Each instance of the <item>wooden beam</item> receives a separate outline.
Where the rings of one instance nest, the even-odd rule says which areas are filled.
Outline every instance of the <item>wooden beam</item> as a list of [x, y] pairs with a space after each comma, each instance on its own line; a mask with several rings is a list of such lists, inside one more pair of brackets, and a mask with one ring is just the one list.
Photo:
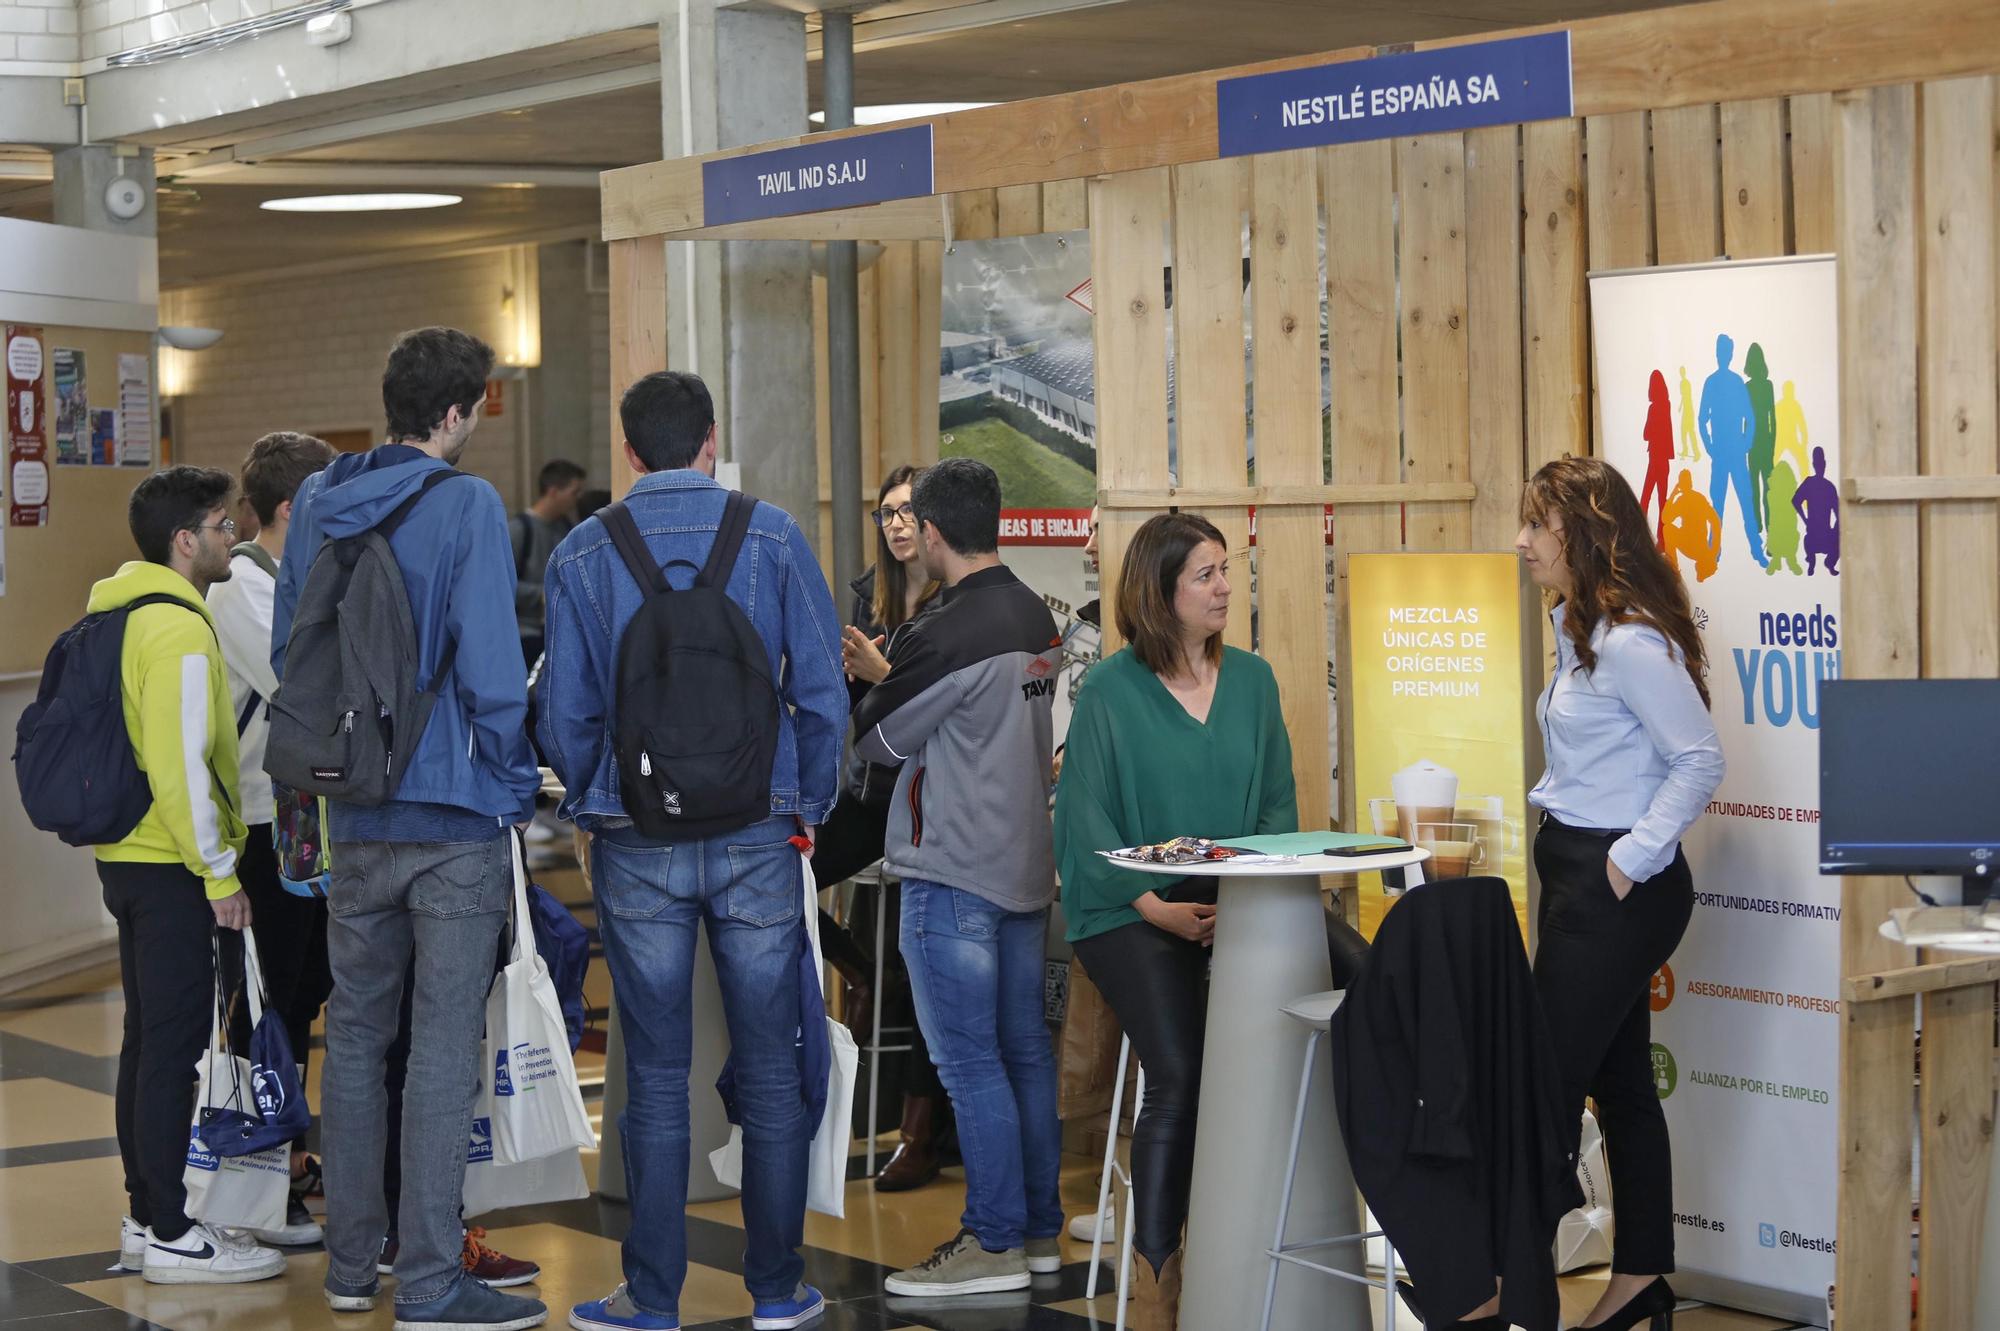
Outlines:
[[1465, 136], [1466, 233], [1468, 360], [1470, 405], [1468, 477], [1477, 489], [1470, 516], [1470, 549], [1507, 550], [1518, 528], [1520, 499], [1525, 475], [1521, 314], [1522, 278], [1521, 184], [1518, 128], [1511, 125], [1471, 130]]
[[1087, 181], [1078, 179], [1046, 182], [1043, 187], [1043, 228], [1045, 232], [1061, 232], [1083, 229], [1088, 226]]
[[1792, 97], [1788, 106], [1790, 126], [1790, 167], [1792, 186], [1792, 253], [1803, 255], [1833, 252], [1834, 244], [1833, 98], [1829, 92]]
[[[2000, 29], [1984, 6], [1951, 0], [1714, 0], [1695, 4], [1415, 44], [1424, 51], [1567, 27], [1571, 36], [1575, 113], [1594, 116], [1741, 99], [1771, 98], [2000, 71]], [[1213, 159], [1218, 155], [1215, 84], [1222, 78], [1369, 58], [1376, 49], [1360, 47], [1016, 102], [933, 118], [936, 190], [939, 194], [1092, 176]], [[797, 136], [713, 155], [618, 169], [603, 174], [603, 220], [606, 239], [690, 229], [702, 225], [701, 162], [805, 142]], [[811, 135], [816, 144], [878, 129], [872, 127]]]
[[1933, 992], [1924, 998], [1920, 1091], [1921, 1190], [1918, 1277], [1919, 1331], [1957, 1331], [1974, 1326], [1994, 1127], [1994, 1068], [1993, 1023], [1995, 986], [1991, 984]]
[[626, 458], [618, 405], [626, 389], [640, 377], [667, 368], [666, 305], [667, 297], [665, 244], [655, 237], [613, 241], [609, 247], [610, 346], [609, 351], [612, 438], [607, 441], [609, 451], [613, 497], [621, 497], [631, 487], [633, 472]]
[[1656, 110], [1651, 117], [1651, 131], [1657, 260], [1662, 266], [1706, 262], [1723, 253], [1719, 189], [1719, 135], [1716, 107], [1706, 104]]
[[1914, 475], [1910, 476], [1850, 476], [1841, 483], [1842, 501], [1860, 504], [1879, 502], [1922, 502], [1989, 501], [2000, 498], [2000, 475]]
[[1954, 956], [1949, 960], [1919, 964], [1874, 973], [1848, 976], [1842, 983], [1843, 1002], [1865, 1003], [1977, 986], [1989, 986], [2000, 981], [2000, 955]]
[[[1462, 134], [1440, 134], [1396, 141], [1402, 296], [1401, 325], [1405, 475], [1415, 483], [1465, 483], [1470, 471], [1470, 396], [1468, 355], [1465, 152]], [[1419, 550], [1462, 550], [1470, 541], [1470, 513], [1463, 504], [1422, 504], [1409, 505], [1405, 513], [1407, 545]]]
[[1733, 259], [1770, 257], [1785, 254], [1786, 180], [1782, 102], [1774, 97], [1750, 101], [1728, 101], [1721, 106], [1723, 183], [1722, 198], [1725, 252]]
[[675, 239], [690, 240], [890, 241], [942, 238], [945, 234], [944, 201], [933, 195], [834, 211], [742, 222], [676, 233]]
[[1019, 236], [1039, 234], [1042, 230], [1043, 190], [1040, 183], [1000, 187], [996, 192], [997, 236]]
[[1260, 507], [1374, 505], [1408, 502], [1463, 503], [1476, 499], [1476, 489], [1470, 482], [1390, 483], [1279, 484], [1237, 487], [1194, 487], [1182, 486], [1100, 489], [1099, 504], [1108, 510], [1154, 509], [1249, 504]]
[[[1843, 469], [1851, 473], [1908, 474], [1917, 471], [1917, 129], [1914, 88], [1904, 86], [1835, 96], [1835, 237], [1838, 251]], [[1909, 1251], [1911, 1142], [1907, 1129], [1914, 1030], [1914, 998], [1851, 1004], [1843, 1011], [1838, 1116], [1838, 1246], [1836, 1276], [1842, 1325], [1876, 1328], [1905, 1327], [1910, 1318]], [[1843, 673], [1856, 678], [1915, 677], [1918, 673], [1918, 608], [1908, 583], [1919, 553], [1915, 504], [1869, 505], [1842, 515], [1843, 601], [1848, 622]], [[1903, 887], [1891, 878], [1848, 878], [1842, 882], [1842, 975], [1882, 972], [1908, 965], [1912, 950], [1882, 938], [1878, 930]]]
[[1523, 126], [1524, 188], [1524, 328], [1527, 468], [1530, 472], [1559, 456], [1589, 454], [1591, 433], [1588, 413], [1589, 351], [1587, 334], [1586, 241], [1587, 234], [1581, 124], [1571, 119]]

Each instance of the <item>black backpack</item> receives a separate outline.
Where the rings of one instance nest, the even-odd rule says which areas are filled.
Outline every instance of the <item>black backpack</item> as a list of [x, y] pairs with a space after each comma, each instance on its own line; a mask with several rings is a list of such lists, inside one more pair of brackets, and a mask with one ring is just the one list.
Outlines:
[[762, 638], [725, 589], [747, 531], [756, 499], [731, 491], [709, 557], [688, 591], [674, 591], [653, 559], [630, 512], [622, 502], [598, 512], [628, 569], [647, 595], [619, 640], [613, 729], [622, 803], [643, 836], [660, 841], [694, 840], [734, 831], [770, 817], [770, 782], [779, 731], [780, 705]]
[[198, 614], [179, 597], [150, 593], [116, 609], [89, 614], [61, 635], [48, 653], [36, 698], [19, 717], [13, 760], [23, 805], [33, 825], [76, 847], [119, 843], [136, 828], [154, 802], [152, 792], [131, 745], [123, 710], [121, 661], [123, 637], [130, 612], [152, 604], [173, 604]]
[[300, 596], [288, 638], [285, 674], [270, 705], [270, 731], [264, 770], [277, 781], [296, 790], [366, 807], [380, 806], [394, 795], [428, 722], [441, 682], [451, 673], [457, 642], [449, 641], [427, 688], [418, 688], [419, 643], [404, 578], [388, 539], [431, 488], [462, 473], [438, 468], [374, 528], [348, 537], [326, 540], [315, 555]]

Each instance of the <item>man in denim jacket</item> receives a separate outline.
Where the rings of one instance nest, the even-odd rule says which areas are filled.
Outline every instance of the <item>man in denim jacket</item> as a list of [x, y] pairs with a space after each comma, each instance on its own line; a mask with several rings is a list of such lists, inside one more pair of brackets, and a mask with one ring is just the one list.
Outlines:
[[[730, 1035], [743, 1137], [744, 1278], [755, 1304], [752, 1326], [771, 1331], [805, 1325], [819, 1316], [824, 1301], [802, 1278], [801, 1246], [811, 1137], [797, 1060], [798, 954], [803, 935], [799, 853], [790, 840], [823, 822], [835, 802], [848, 702], [839, 649], [840, 627], [825, 579], [795, 520], [775, 506], [758, 503], [726, 589], [761, 637], [782, 699], [768, 819], [724, 836], [667, 844], [640, 836], [622, 804], [614, 750], [616, 664], [620, 639], [644, 597], [599, 518], [585, 519], [557, 548], [546, 575], [546, 658], [540, 682], [538, 739], [568, 791], [561, 812], [592, 833], [592, 876], [606, 953], [623, 1011], [629, 1102], [621, 1121], [633, 1214], [623, 1253], [624, 1282], [608, 1297], [576, 1306], [570, 1324], [588, 1331], [673, 1331], [686, 1270], [685, 1206], [689, 1155], [688, 1073], [691, 1057], [691, 979], [698, 922], [705, 919]], [[728, 493], [715, 480], [716, 434], [711, 395], [694, 375], [660, 371], [631, 385], [620, 404], [627, 456], [638, 478], [624, 500], [651, 554], [676, 590], [688, 587], [713, 546]]]

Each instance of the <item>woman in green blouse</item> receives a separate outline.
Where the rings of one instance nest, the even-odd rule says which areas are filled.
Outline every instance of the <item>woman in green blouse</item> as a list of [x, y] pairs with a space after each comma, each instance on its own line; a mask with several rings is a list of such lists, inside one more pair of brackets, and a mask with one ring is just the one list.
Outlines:
[[1142, 1331], [1173, 1328], [1179, 1292], [1181, 1236], [1188, 1209], [1205, 1020], [1208, 959], [1216, 912], [1214, 879], [1167, 880], [1114, 867], [1096, 852], [1190, 835], [1219, 838], [1298, 830], [1292, 759], [1273, 672], [1260, 657], [1222, 644], [1231, 595], [1224, 538], [1214, 525], [1197, 515], [1163, 513], [1142, 525], [1127, 552], [1117, 590], [1116, 624], [1127, 645], [1092, 668], [1076, 700], [1055, 806], [1055, 841], [1069, 941], [1119, 1018], [1146, 1074], [1146, 1092], [1132, 1147], [1137, 1300], [1135, 1325]]

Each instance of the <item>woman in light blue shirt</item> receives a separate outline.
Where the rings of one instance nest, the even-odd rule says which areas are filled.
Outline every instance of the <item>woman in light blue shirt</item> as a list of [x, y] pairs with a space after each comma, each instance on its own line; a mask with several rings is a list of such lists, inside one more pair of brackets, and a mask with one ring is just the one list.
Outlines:
[[1544, 811], [1534, 850], [1541, 886], [1536, 978], [1561, 1065], [1571, 1122], [1579, 1125], [1586, 1095], [1595, 1100], [1607, 1143], [1616, 1223], [1613, 1275], [1584, 1328], [1670, 1330], [1675, 1297], [1665, 1278], [1674, 1268], [1670, 1146], [1650, 1056], [1651, 979], [1674, 953], [1692, 913], [1692, 881], [1679, 841], [1708, 804], [1723, 776], [1724, 760], [1708, 710], [1705, 655], [1682, 581], [1655, 544], [1652, 528], [1625, 478], [1601, 460], [1568, 456], [1542, 467], [1528, 483], [1516, 547], [1535, 582], [1558, 598], [1551, 615], [1557, 658], [1553, 678], [1537, 704], [1548, 767], [1529, 800]]

